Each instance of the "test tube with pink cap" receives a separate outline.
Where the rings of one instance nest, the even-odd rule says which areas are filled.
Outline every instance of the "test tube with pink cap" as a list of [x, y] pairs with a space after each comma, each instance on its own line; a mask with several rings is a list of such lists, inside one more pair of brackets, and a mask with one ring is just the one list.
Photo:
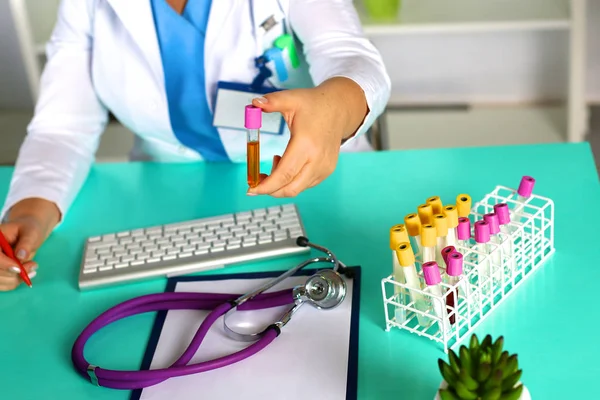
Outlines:
[[[466, 289], [468, 285], [465, 284], [465, 279], [461, 280], [461, 276], [463, 275], [463, 256], [459, 251], [454, 251], [446, 255], [446, 269], [447, 283], [452, 286], [446, 300], [446, 306], [452, 309], [447, 309], [451, 325], [455, 323], [455, 317], [457, 313], [459, 294], [460, 291], [468, 299], [468, 294]], [[451, 312], [454, 308], [454, 313]]]
[[468, 217], [461, 217], [458, 219], [457, 234], [457, 244], [459, 251], [463, 252], [470, 247], [471, 229], [471, 225], [470, 221]]
[[492, 261], [494, 265], [501, 267], [502, 265], [502, 254], [501, 247], [502, 239], [499, 234], [500, 234], [500, 228], [499, 224], [498, 217], [495, 213], [489, 213], [484, 215], [484, 220], [489, 224], [490, 236], [490, 242], [499, 245], [497, 246], [491, 246], [492, 256]]
[[[443, 288], [441, 284], [442, 280], [440, 270], [438, 263], [433, 261], [422, 264], [423, 275], [427, 286], [427, 291], [432, 295], [431, 299], [433, 310], [436, 316], [440, 318], [442, 321], [446, 319], [446, 308], [443, 299]], [[440, 327], [444, 326], [441, 322]]]
[[535, 183], [535, 179], [530, 176], [523, 176], [521, 180], [520, 184], [517, 190], [517, 203], [513, 211], [515, 216], [515, 220], [522, 222], [526, 219], [525, 213], [523, 211], [526, 203], [531, 196]]
[[504, 254], [508, 260], [509, 272], [510, 279], [512, 279], [516, 268], [516, 262], [514, 257], [513, 240], [512, 235], [515, 230], [510, 224], [511, 220], [508, 204], [504, 203], [494, 205], [494, 211], [497, 216], [501, 234], [502, 234], [502, 248]]
[[477, 262], [478, 266], [478, 284], [482, 293], [487, 295], [491, 290], [492, 281], [490, 273], [490, 248], [489, 244], [490, 240], [490, 228], [488, 223], [484, 220], [480, 220], [475, 222], [474, 226], [475, 238], [476, 243], [473, 249], [478, 252]]

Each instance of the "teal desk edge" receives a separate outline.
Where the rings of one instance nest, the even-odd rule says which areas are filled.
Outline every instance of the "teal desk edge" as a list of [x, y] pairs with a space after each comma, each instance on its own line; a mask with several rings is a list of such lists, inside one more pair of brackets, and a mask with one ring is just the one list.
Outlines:
[[[476, 202], [497, 185], [516, 187], [524, 174], [536, 177], [536, 192], [555, 201], [555, 255], [476, 329], [479, 334], [504, 335], [507, 350], [518, 353], [523, 379], [535, 399], [594, 398], [597, 392], [595, 381], [600, 374], [600, 352], [596, 333], [600, 327], [594, 308], [600, 269], [595, 267], [599, 251], [595, 234], [600, 221], [597, 211], [600, 201], [600, 186], [590, 147], [584, 143], [342, 154], [337, 169], [325, 182], [293, 199], [246, 196], [245, 165], [220, 164], [173, 164], [139, 163], [96, 164], [63, 223], [36, 253], [39, 269], [31, 290], [23, 286], [12, 292], [0, 293], [0, 394], [6, 399], [127, 399], [131, 393], [96, 387], [75, 372], [70, 359], [71, 346], [77, 335], [93, 318], [113, 305], [136, 296], [165, 291], [166, 278], [81, 293], [77, 289], [77, 276], [85, 237], [99, 234], [291, 202], [297, 203], [310, 239], [331, 248], [346, 264], [362, 266], [357, 390], [359, 399], [432, 399], [441, 379], [436, 358], [444, 356], [439, 347], [424, 338], [396, 330], [386, 333], [380, 280], [391, 273], [388, 231], [428, 197], [438, 194], [444, 203], [453, 203], [457, 193], [469, 193]], [[91, 338], [86, 357], [95, 364], [114, 369], [139, 369], [154, 320], [152, 313], [119, 321]], [[241, 273], [286, 269], [303, 258], [290, 257], [232, 267], [220, 273]], [[0, 194], [6, 196], [13, 169], [0, 167]], [[263, 164], [266, 173], [271, 165]]]

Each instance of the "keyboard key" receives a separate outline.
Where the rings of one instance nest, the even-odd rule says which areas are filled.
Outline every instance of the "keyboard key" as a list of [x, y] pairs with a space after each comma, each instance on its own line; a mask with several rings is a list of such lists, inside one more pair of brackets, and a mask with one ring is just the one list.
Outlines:
[[204, 241], [202, 237], [200, 237], [193, 239], [189, 240], [189, 244], [191, 245], [202, 244]]
[[242, 240], [241, 238], [229, 238], [228, 240], [227, 238], [227, 243], [230, 244], [239, 244], [243, 241]]
[[181, 251], [184, 252], [190, 252], [190, 253], [194, 251], [196, 248], [195, 246], [187, 245], [189, 246], [185, 246], [181, 248]]
[[213, 248], [214, 247], [222, 247], [226, 245], [226, 241], [222, 240], [219, 240], [212, 243]]

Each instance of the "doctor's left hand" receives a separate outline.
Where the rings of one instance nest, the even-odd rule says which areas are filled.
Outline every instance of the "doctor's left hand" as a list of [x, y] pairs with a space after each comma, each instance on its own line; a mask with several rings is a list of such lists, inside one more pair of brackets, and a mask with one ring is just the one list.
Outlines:
[[294, 197], [306, 189], [317, 185], [330, 175], [335, 170], [343, 141], [353, 136], [367, 115], [368, 109], [364, 93], [358, 84], [347, 78], [335, 77], [314, 88], [285, 90], [268, 94], [263, 97], [253, 100], [253, 105], [260, 108], [265, 112], [281, 112], [290, 130], [290, 140], [283, 155], [274, 159], [271, 176], [261, 175], [261, 184], [248, 190], [249, 195], [267, 194], [276, 197]]

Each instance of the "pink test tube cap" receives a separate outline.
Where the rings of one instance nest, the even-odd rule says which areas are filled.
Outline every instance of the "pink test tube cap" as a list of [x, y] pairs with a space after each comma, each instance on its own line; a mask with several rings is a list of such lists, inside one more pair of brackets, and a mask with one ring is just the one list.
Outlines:
[[469, 218], [465, 217], [461, 217], [457, 220], [459, 221], [457, 228], [457, 236], [458, 240], [469, 240], [471, 235], [471, 227]]
[[455, 251], [448, 255], [447, 268], [446, 272], [450, 276], [461, 276], [463, 269], [463, 255], [459, 252]]
[[492, 235], [499, 233], [500, 230], [498, 216], [494, 213], [489, 213], [484, 215], [484, 221], [486, 221], [489, 225], [489, 230]]
[[523, 176], [519, 186], [518, 191], [517, 191], [520, 196], [527, 198], [531, 195], [535, 184], [535, 180], [533, 177], [529, 176]]
[[262, 122], [262, 109], [258, 107], [251, 105], [247, 105], [245, 108], [245, 125], [244, 125], [246, 129], [260, 129]]
[[475, 234], [475, 241], [478, 243], [485, 243], [489, 242], [490, 238], [490, 227], [489, 223], [484, 220], [480, 220], [480, 221], [475, 222], [474, 226]]
[[448, 265], [448, 255], [457, 250], [455, 248], [454, 246], [447, 246], [441, 250], [441, 254], [445, 264]]
[[505, 203], [500, 203], [502, 204], [498, 204], [494, 205], [494, 209], [496, 216], [497, 214], [499, 224], [504, 225], [510, 223], [510, 214], [508, 205]]
[[427, 285], [435, 285], [441, 282], [441, 276], [438, 264], [434, 261], [423, 263], [422, 268], [424, 277]]

